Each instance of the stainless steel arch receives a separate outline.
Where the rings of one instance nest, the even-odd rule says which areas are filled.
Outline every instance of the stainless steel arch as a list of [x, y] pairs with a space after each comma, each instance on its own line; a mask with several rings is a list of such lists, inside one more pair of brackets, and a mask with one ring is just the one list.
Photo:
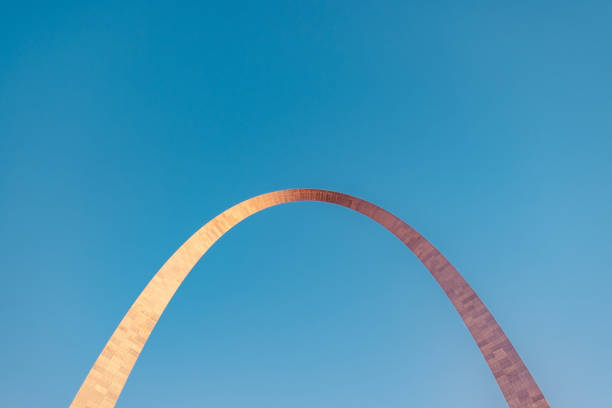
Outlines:
[[94, 364], [71, 404], [71, 408], [113, 408], [140, 353], [163, 311], [188, 273], [213, 243], [230, 229], [247, 217], [269, 207], [295, 201], [318, 201], [336, 204], [352, 209], [369, 217], [397, 236], [424, 264], [448, 296], [475, 340], [490, 368], [510, 408], [549, 408], [547, 401], [516, 351], [492, 315], [470, 286], [440, 252], [415, 230], [394, 215], [371, 203], [342, 193], [315, 189], [290, 189], [260, 195], [238, 204], [222, 213], [206, 224], [186, 241], [166, 262], [143, 290], [122, 320]]

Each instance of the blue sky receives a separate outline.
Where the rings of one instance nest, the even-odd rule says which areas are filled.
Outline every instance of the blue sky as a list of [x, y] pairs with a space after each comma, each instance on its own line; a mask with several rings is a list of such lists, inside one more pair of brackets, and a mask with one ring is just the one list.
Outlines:
[[[610, 290], [612, 146], [611, 9], [610, 2], [311, 2], [242, 2], [106, 2], [25, 2], [4, 6], [0, 21], [0, 316], [3, 331], [0, 340], [0, 405], [14, 408], [67, 406], [111, 333], [142, 288], [174, 250], [201, 225], [234, 203], [267, 191], [295, 187], [327, 188], [359, 196], [394, 212], [426, 236], [456, 266], [496, 316], [554, 408], [608, 406], [612, 400]], [[211, 248], [179, 290], [147, 344], [119, 400], [118, 407], [443, 407], [485, 408], [507, 406], [485, 362], [449, 301], [414, 255], [389, 233], [356, 213], [320, 203], [297, 203], [268, 210], [245, 221]]]

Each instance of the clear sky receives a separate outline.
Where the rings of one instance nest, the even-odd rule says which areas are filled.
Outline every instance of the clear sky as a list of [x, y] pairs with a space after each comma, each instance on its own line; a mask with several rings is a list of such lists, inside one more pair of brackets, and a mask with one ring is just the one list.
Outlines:
[[[342, 191], [372, 201], [404, 219], [437, 246], [469, 281], [505, 330], [554, 408], [606, 407], [612, 402], [611, 204], [612, 200], [612, 7], [610, 1], [432, 2], [383, 1], [235, 2], [22, 2], [3, 5], [0, 25], [0, 407], [67, 407], [100, 351], [136, 296], [172, 252], [200, 226], [229, 206], [260, 193], [291, 187], [312, 187]], [[296, 203], [268, 210], [245, 221], [217, 243], [194, 269], [160, 320], [125, 387], [117, 407], [268, 407], [442, 407], [475, 408], [506, 407], [504, 399], [469, 333], [439, 287], [412, 253], [383, 228], [350, 210], [319, 203]]]

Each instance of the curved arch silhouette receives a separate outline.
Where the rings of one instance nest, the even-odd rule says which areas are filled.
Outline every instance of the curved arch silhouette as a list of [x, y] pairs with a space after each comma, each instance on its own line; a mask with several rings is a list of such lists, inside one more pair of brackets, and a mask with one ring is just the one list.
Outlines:
[[71, 408], [113, 408], [143, 347], [161, 315], [183, 280], [206, 251], [224, 234], [234, 226], [249, 216], [267, 208], [285, 203], [299, 201], [317, 201], [335, 204], [349, 208], [367, 216], [386, 228], [401, 240], [421, 261], [437, 281], [451, 301], [475, 340], [490, 368], [510, 408], [550, 408], [548, 403], [520, 357], [492, 315], [474, 291], [458, 272], [434, 246], [407, 224], [387, 211], [364, 200], [341, 193], [315, 189], [290, 189], [263, 194], [244, 201], [225, 211], [207, 223], [188, 239], [166, 262], [147, 285], [130, 308], [114, 332], [88, 374], [71, 404]]

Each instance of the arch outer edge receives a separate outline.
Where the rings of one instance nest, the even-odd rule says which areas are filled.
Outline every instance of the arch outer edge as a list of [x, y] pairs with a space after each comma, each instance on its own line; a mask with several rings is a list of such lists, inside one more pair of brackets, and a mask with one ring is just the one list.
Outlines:
[[267, 208], [285, 203], [299, 201], [321, 201], [347, 207], [371, 218], [399, 238], [423, 263], [447, 295], [467, 327], [488, 364], [510, 408], [546, 408], [550, 407], [535, 381], [513, 346], [488, 309], [461, 275], [435, 247], [416, 231], [396, 216], [367, 201], [337, 192], [315, 189], [290, 189], [263, 194], [244, 201], [228, 209], [207, 223], [180, 246], [155, 275], [140, 294], [121, 321], [92, 367], [70, 406], [72, 408], [113, 408], [140, 353], [163, 311], [187, 275], [203, 255], [220, 237], [245, 218]]

